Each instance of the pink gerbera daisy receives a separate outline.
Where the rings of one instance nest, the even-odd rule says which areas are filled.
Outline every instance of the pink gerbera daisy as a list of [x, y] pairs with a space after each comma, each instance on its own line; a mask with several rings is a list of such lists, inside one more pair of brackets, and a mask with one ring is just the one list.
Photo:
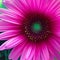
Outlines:
[[0, 8], [0, 32], [3, 32], [0, 35], [0, 40], [7, 40], [7, 41], [3, 43], [0, 47], [0, 50], [10, 49], [13, 48], [9, 56], [9, 59], [15, 60], [19, 60], [18, 59], [20, 56], [20, 60], [54, 60], [53, 57], [56, 56], [58, 60], [60, 60], [60, 58], [58, 52], [60, 52], [60, 0], [4, 0], [3, 3], [6, 7], [6, 9], [4, 9]]

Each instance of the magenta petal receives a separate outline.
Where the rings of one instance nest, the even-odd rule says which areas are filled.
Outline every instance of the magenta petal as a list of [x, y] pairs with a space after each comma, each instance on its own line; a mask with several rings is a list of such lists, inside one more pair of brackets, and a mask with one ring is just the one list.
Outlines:
[[13, 24], [2, 20], [0, 20], [0, 32], [2, 32], [10, 30], [17, 30], [19, 28], [18, 25]]
[[58, 59], [56, 60], [60, 60], [60, 53], [59, 55], [60, 50], [59, 52], [53, 47], [52, 47], [51, 43], [48, 43], [48, 46], [50, 54], [50, 59], [53, 60], [54, 60], [54, 56], [55, 57]]
[[41, 52], [39, 47], [36, 47], [34, 55], [33, 60], [41, 60]]
[[58, 18], [56, 19], [54, 19], [52, 27], [52, 33], [59, 37], [60, 37], [60, 19]]
[[19, 14], [8, 9], [6, 9], [0, 8], [0, 13], [3, 13], [16, 18], [21, 16], [20, 12]]
[[0, 17], [2, 20], [15, 24], [19, 24], [18, 25], [20, 24], [20, 20], [19, 19], [15, 19], [14, 17], [4, 14], [1, 14]]
[[[40, 10], [45, 12], [49, 10], [47, 10], [49, 6], [49, 5], [51, 2], [51, 0], [37, 0], [39, 1], [36, 0], [36, 2], [38, 6], [38, 7]], [[43, 6], [44, 6], [44, 7], [43, 8]]]
[[12, 38], [4, 43], [0, 46], [0, 50], [9, 49], [14, 47], [23, 42], [24, 40], [22, 36], [19, 36]]
[[15, 26], [0, 26], [0, 32], [2, 32], [10, 30], [17, 30], [19, 28]]
[[11, 31], [7, 31], [5, 32], [0, 34], [0, 40], [11, 37], [13, 37], [19, 34], [19, 31], [17, 30], [9, 30]]
[[[32, 47], [33, 46], [28, 45], [24, 48], [21, 58], [21, 60], [31, 60], [33, 58], [34, 50]], [[32, 51], [32, 49], [33, 49], [33, 50]]]
[[[35, 6], [34, 2], [36, 1], [32, 0], [26, 0], [27, 3], [30, 9], [33, 10]], [[32, 6], [33, 6], [33, 7], [32, 8]]]
[[25, 42], [27, 41], [22, 42], [24, 43], [18, 45], [13, 49], [9, 55], [9, 59], [13, 59], [17, 60], [20, 56], [21, 55], [23, 50], [25, 46]]
[[54, 60], [55, 56], [54, 57], [51, 53], [50, 55], [50, 59], [48, 60]]
[[[59, 52], [60, 52], [60, 46], [59, 42], [55, 40], [55, 37], [53, 40], [53, 37], [50, 41], [51, 45]], [[59, 38], [59, 40], [60, 40], [60, 39]]]
[[48, 10], [52, 12], [53, 10], [54, 12], [54, 8], [58, 7], [59, 2], [60, 4], [59, 0], [52, 0], [52, 1], [49, 6], [48, 9]]
[[30, 8], [32, 4], [32, 2], [30, 2], [34, 0], [26, 0], [27, 3]]
[[36, 0], [36, 4], [39, 9], [40, 9], [39, 6], [40, 8], [40, 4], [41, 0]]
[[53, 34], [54, 34], [59, 37], [60, 37], [60, 22], [56, 24], [53, 28]]
[[33, 59], [33, 58], [35, 51], [36, 47], [34, 46], [30, 54], [30, 55], [27, 60], [29, 60]]
[[[25, 0], [17, 0], [17, 2], [14, 0], [13, 1], [14, 5], [16, 5], [18, 9], [22, 14], [26, 11], [27, 11], [28, 7], [27, 8], [27, 4]], [[18, 3], [18, 4], [17, 5], [17, 3]]]
[[49, 58], [49, 53], [48, 49], [46, 45], [45, 44], [42, 48], [42, 53], [41, 57], [42, 55], [42, 60], [49, 60], [50, 56]]
[[14, 24], [1, 20], [0, 21], [0, 27], [3, 26], [3, 27], [6, 26], [14, 26], [18, 27], [19, 26]]
[[18, 9], [17, 8], [12, 2], [11, 0], [4, 0], [3, 3], [7, 8], [17, 13], [19, 13]]

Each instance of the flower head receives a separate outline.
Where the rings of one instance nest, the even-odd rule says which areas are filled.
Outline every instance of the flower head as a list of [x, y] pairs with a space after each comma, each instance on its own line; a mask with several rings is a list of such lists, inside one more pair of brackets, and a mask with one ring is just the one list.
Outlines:
[[9, 0], [4, 0], [3, 2], [6, 7], [6, 9], [1, 9], [0, 7], [0, 20], [1, 18], [0, 23], [0, 32], [3, 32], [0, 35], [0, 40], [7, 40], [7, 41], [3, 43], [0, 47], [0, 50], [10, 49], [13, 48], [13, 49], [10, 54], [9, 57], [9, 59], [16, 60], [21, 56], [20, 60], [53, 60], [54, 55], [55, 56], [59, 58], [57, 59], [60, 60], [60, 58], [58, 53], [60, 50], [60, 0], [11, 0], [13, 1]]

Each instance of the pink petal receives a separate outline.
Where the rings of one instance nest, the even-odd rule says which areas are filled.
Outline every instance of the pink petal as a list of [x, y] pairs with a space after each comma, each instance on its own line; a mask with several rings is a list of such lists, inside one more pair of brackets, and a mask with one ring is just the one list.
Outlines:
[[[52, 38], [49, 40], [52, 46], [59, 52], [60, 52], [60, 43], [56, 40], [54, 39], [56, 38]], [[58, 39], [58, 38], [57, 37], [57, 39]], [[60, 39], [59, 38], [59, 40], [60, 40]]]
[[[26, 0], [27, 4], [28, 4], [29, 8], [33, 10], [35, 6], [33, 5], [35, 5], [34, 2], [36, 1], [32, 0]], [[33, 7], [32, 8], [32, 6], [33, 6]]]
[[59, 37], [60, 37], [60, 18], [55, 16], [52, 20], [51, 18], [51, 23], [52, 27], [51, 25], [52, 29], [50, 30], [52, 30], [52, 34], [54, 34]]
[[24, 42], [23, 43], [18, 45], [13, 49], [9, 55], [9, 59], [12, 59], [17, 60], [21, 55], [26, 43], [26, 41]]
[[16, 12], [17, 13], [19, 13], [19, 11], [16, 6], [15, 6], [11, 0], [3, 0], [3, 4], [9, 9]]
[[[40, 5], [40, 0], [26, 0], [26, 2], [31, 10], [34, 11], [34, 10], [38, 10], [38, 8]], [[32, 8], [32, 6], [33, 6], [33, 7]]]
[[60, 60], [60, 53], [59, 55], [60, 50], [59, 52], [52, 46], [50, 42], [47, 44], [47, 45], [50, 52], [50, 60], [55, 60], [52, 58], [57, 57], [57, 60]]
[[42, 50], [38, 47], [36, 47], [35, 52], [33, 59], [34, 60], [41, 60], [41, 51], [39, 50]]
[[58, 10], [57, 8], [55, 12], [56, 16], [58, 16], [60, 19], [60, 8], [59, 10], [60, 6], [59, 5]]
[[59, 37], [60, 37], [60, 21], [55, 21], [57, 22], [53, 25], [53, 29], [52, 29], [54, 34]]
[[[17, 2], [14, 0], [13, 1], [14, 5], [16, 5], [20, 12], [21, 10], [22, 14], [28, 9], [27, 4], [25, 0], [17, 0]], [[18, 4], [17, 5], [17, 3], [18, 3]]]
[[[48, 8], [50, 3], [51, 3], [51, 0], [37, 0], [39, 1], [36, 0], [37, 4], [40, 10], [46, 12], [47, 8]], [[38, 4], [39, 4], [40, 5], [38, 5]]]
[[52, 0], [52, 1], [49, 6], [48, 9], [48, 10], [52, 12], [53, 10], [54, 12], [54, 8], [58, 7], [58, 5], [60, 2], [59, 0]]
[[0, 12], [6, 14], [15, 18], [18, 18], [23, 16], [19, 13], [19, 14], [8, 9], [6, 9], [0, 8]]
[[2, 27], [7, 26], [17, 26], [17, 27], [19, 26], [14, 24], [1, 20], [0, 21], [0, 26], [4, 26]]
[[36, 47], [33, 47], [32, 51], [31, 51], [30, 55], [27, 60], [31, 60], [33, 58], [35, 51]]
[[0, 18], [3, 20], [11, 23], [20, 25], [20, 18], [15, 18], [11, 16], [2, 14], [1, 13]]
[[28, 45], [24, 48], [21, 58], [21, 60], [31, 60], [33, 56], [35, 48], [29, 45]]
[[44, 46], [42, 48], [42, 53], [41, 57], [42, 55], [42, 60], [49, 60], [50, 56], [49, 58], [49, 52], [47, 47], [44, 43]]
[[9, 49], [15, 47], [19, 44], [21, 44], [24, 40], [22, 36], [18, 36], [13, 38], [12, 38], [4, 43], [0, 46], [0, 50]]
[[[52, 1], [53, 0], [44, 0], [46, 1], [43, 0], [41, 9], [44, 9], [44, 11], [48, 9], [50, 4]], [[44, 7], [43, 8], [43, 6], [44, 6]]]
[[36, 0], [36, 4], [39, 9], [40, 5], [41, 0]]
[[1, 20], [0, 21], [0, 32], [3, 32], [9, 30], [18, 30], [19, 28], [19, 26], [8, 22]]
[[50, 59], [48, 60], [54, 60], [54, 57], [56, 57], [51, 54], [50, 55]]
[[10, 36], [10, 38], [14, 36], [19, 35], [19, 31], [17, 30], [9, 30], [11, 31], [7, 31], [5, 32], [0, 34], [0, 40], [7, 38], [9, 38]]
[[18, 27], [14, 26], [0, 26], [0, 32], [2, 32], [10, 30], [18, 30]]
[[60, 52], [57, 52], [56, 56], [55, 56], [57, 60], [60, 60]]
[[37, 1], [35, 0], [31, 0], [32, 4], [31, 8], [33, 6], [32, 10], [33, 8], [37, 9]]

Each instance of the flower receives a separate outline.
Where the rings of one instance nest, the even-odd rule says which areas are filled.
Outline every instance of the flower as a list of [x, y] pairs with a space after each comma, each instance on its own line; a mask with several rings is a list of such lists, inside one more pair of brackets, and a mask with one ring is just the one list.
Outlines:
[[9, 56], [9, 59], [16, 60], [18, 60], [19, 57], [21, 57], [20, 60], [53, 60], [53, 57], [56, 56], [58, 60], [60, 60], [60, 58], [58, 52], [60, 52], [60, 0], [11, 0], [13, 1], [9, 0], [4, 0], [3, 3], [6, 7], [6, 9], [4, 9], [0, 8], [0, 32], [3, 32], [0, 35], [0, 40], [6, 40], [6, 42], [5, 42], [0, 46], [0, 50], [10, 49], [13, 48]]

